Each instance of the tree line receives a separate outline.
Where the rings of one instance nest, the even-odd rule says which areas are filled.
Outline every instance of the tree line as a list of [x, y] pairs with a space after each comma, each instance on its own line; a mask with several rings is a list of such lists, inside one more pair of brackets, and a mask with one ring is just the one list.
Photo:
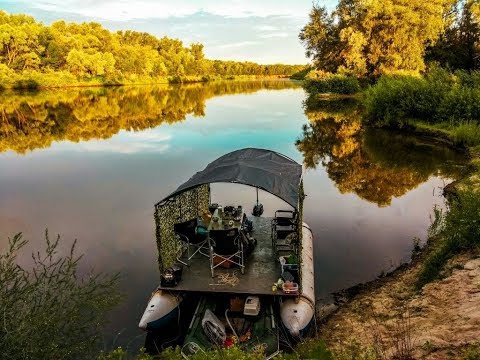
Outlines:
[[208, 80], [210, 76], [221, 76], [225, 77], [243, 75], [268, 76], [288, 76], [302, 69], [302, 65], [285, 65], [281, 64], [263, 65], [251, 62], [222, 61], [206, 59], [203, 51], [204, 47], [200, 42], [186, 46], [179, 40], [166, 37], [158, 38], [148, 33], [128, 30], [112, 32], [93, 22], [80, 24], [57, 21], [48, 26], [36, 21], [33, 17], [21, 14], [8, 14], [0, 10], [0, 85], [16, 77], [18, 81], [28, 79], [41, 80], [54, 73], [57, 81], [65, 83], [74, 80], [95, 80], [101, 83], [112, 83], [133, 82], [164, 77], [180, 81], [187, 77], [204, 77], [203, 80]]
[[434, 62], [454, 70], [460, 69], [470, 71], [480, 68], [480, 0], [372, 0], [368, 1], [354, 0], [340, 0], [335, 9], [329, 13], [325, 7], [314, 4], [309, 16], [309, 20], [298, 36], [305, 46], [307, 56], [312, 58], [315, 68], [328, 73], [339, 73], [364, 78], [375, 78], [387, 74], [418, 74], [425, 70], [428, 64]]

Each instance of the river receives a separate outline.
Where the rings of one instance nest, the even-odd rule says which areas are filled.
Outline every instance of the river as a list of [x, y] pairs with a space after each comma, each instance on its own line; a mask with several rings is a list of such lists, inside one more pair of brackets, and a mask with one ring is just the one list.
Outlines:
[[[81, 271], [121, 272], [121, 290], [126, 294], [124, 302], [113, 314], [105, 346], [121, 345], [125, 347], [141, 343], [142, 335], [136, 327], [147, 301], [159, 278], [154, 230], [153, 205], [206, 164], [227, 152], [244, 147], [258, 147], [276, 150], [305, 165], [304, 181], [306, 194], [304, 219], [312, 228], [315, 238], [315, 256], [316, 292], [319, 299], [327, 299], [331, 292], [369, 280], [409, 259], [414, 238], [425, 240], [434, 205], [443, 206], [442, 188], [461, 174], [465, 160], [460, 154], [420, 139], [387, 131], [361, 129], [361, 109], [355, 101], [306, 101], [306, 94], [298, 83], [288, 81], [258, 82], [225, 82], [176, 86], [142, 86], [39, 91], [35, 93], [1, 93], [0, 101], [0, 248], [5, 248], [9, 237], [21, 231], [30, 242], [28, 251], [43, 246], [45, 229], [62, 237], [62, 250], [66, 251], [74, 240], [78, 238], [78, 251], [85, 254]], [[255, 200], [255, 190], [238, 185], [213, 185], [213, 199], [219, 202], [229, 197], [251, 209]], [[260, 200], [265, 204], [267, 215], [282, 207], [281, 202], [261, 192]], [[28, 264], [30, 257], [27, 250], [18, 260], [24, 265]]]

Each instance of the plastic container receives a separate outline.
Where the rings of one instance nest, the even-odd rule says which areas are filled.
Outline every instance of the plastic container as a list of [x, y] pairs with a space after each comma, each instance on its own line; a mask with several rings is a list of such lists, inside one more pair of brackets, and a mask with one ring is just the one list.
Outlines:
[[282, 289], [285, 294], [298, 294], [299, 287], [297, 283], [293, 282], [286, 281], [282, 286]]
[[258, 296], [248, 296], [245, 302], [244, 311], [244, 315], [251, 316], [256, 316], [259, 314], [260, 310], [260, 300]]

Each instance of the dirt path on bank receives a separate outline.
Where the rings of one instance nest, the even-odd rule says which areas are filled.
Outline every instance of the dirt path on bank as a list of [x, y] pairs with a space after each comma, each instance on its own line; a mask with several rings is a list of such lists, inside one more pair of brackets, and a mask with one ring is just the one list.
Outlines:
[[320, 327], [320, 337], [325, 340], [330, 349], [344, 349], [356, 342], [363, 347], [369, 348], [381, 358], [388, 359], [394, 358], [405, 359], [410, 355], [415, 359], [452, 359], [461, 358], [461, 354], [464, 349], [480, 342], [480, 258], [476, 258], [479, 254], [470, 254], [456, 257], [450, 261], [446, 269], [447, 274], [445, 278], [426, 285], [421, 291], [416, 291], [414, 285], [420, 266], [418, 262], [388, 278], [381, 279], [368, 286], [344, 305]]

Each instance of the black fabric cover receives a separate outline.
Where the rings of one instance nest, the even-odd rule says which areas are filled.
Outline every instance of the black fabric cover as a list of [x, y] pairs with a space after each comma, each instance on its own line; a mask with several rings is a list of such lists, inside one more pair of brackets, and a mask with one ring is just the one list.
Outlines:
[[177, 190], [161, 201], [163, 201], [176, 195], [199, 185], [220, 182], [227, 182], [244, 184], [260, 188], [282, 199], [296, 209], [298, 208], [299, 187], [302, 175], [302, 166], [291, 159], [274, 151], [254, 148], [246, 148], [226, 154], [211, 163], [202, 171], [198, 172], [186, 182], [178, 187]]

